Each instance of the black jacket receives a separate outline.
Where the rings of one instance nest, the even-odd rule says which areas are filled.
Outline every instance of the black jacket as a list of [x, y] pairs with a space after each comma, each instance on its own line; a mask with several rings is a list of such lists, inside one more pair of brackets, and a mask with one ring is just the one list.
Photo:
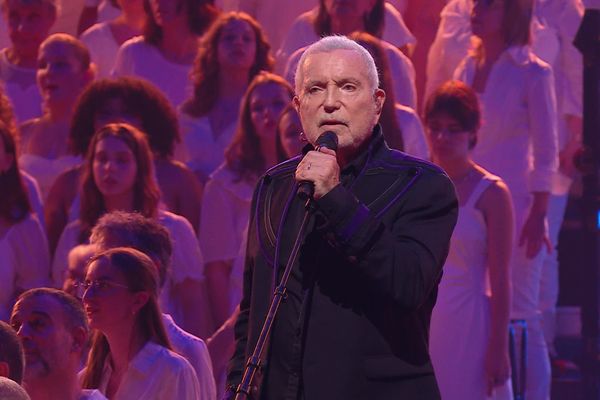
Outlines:
[[[430, 316], [437, 294], [437, 287], [448, 250], [450, 237], [457, 219], [458, 205], [453, 185], [441, 169], [429, 163], [388, 148], [380, 132], [376, 129], [359, 172], [351, 185], [339, 185], [317, 202], [319, 212], [327, 224], [317, 229], [320, 245], [313, 240], [305, 241], [299, 258], [313, 260], [314, 286], [307, 320], [302, 356], [302, 382], [304, 397], [308, 399], [438, 399], [439, 395], [428, 353], [428, 336]], [[279, 259], [273, 263], [279, 229], [295, 233], [299, 229], [295, 221], [281, 221], [284, 210], [303, 205], [295, 195], [294, 173], [300, 156], [272, 168], [260, 180], [255, 191], [250, 220], [241, 313], [235, 327], [236, 349], [229, 367], [228, 384], [232, 387], [238, 384], [248, 356], [252, 353], [270, 302], [274, 278], [274, 263], [281, 273], [288, 258], [291, 243], [280, 243]], [[268, 376], [268, 362], [262, 374]], [[316, 250], [312, 257], [302, 257]]]

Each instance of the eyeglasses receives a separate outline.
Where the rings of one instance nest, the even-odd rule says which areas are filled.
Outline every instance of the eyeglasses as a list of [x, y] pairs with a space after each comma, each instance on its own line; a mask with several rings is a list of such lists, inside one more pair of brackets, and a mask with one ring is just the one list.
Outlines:
[[459, 135], [467, 132], [466, 130], [461, 127], [453, 127], [441, 129], [436, 127], [427, 127], [427, 132], [428, 132], [430, 136], [435, 137], [447, 136], [448, 137], [455, 137]]
[[76, 290], [77, 294], [80, 298], [91, 288], [93, 288], [94, 292], [100, 295], [104, 295], [110, 292], [110, 289], [115, 288], [121, 288], [129, 290], [130, 288], [126, 285], [111, 281], [107, 280], [94, 280], [92, 281], [87, 281], [83, 282], [79, 281], [73, 283], [73, 286]]

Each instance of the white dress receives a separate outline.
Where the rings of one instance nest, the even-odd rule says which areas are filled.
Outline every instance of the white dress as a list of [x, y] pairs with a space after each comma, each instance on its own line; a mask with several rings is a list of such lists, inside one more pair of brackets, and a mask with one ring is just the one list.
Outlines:
[[217, 138], [211, 127], [209, 118], [206, 116], [197, 118], [182, 112], [179, 115], [180, 130], [182, 138], [182, 142], [177, 146], [175, 158], [184, 163], [193, 171], [207, 178], [224, 162], [224, 152], [234, 136], [237, 125], [237, 121], [232, 121]]
[[36, 68], [23, 68], [10, 63], [7, 57], [7, 47], [0, 52], [0, 80], [4, 85], [4, 89], [5, 93], [11, 102], [17, 123], [20, 123], [33, 118], [39, 117], [42, 113], [41, 107], [42, 99], [36, 83]]
[[[171, 315], [180, 324], [182, 320], [182, 312], [176, 305], [171, 295], [172, 288], [186, 279], [204, 281], [204, 266], [203, 257], [193, 230], [190, 224], [184, 217], [165, 211], [159, 211], [158, 221], [169, 231], [173, 246], [173, 252], [169, 274], [160, 295], [160, 303], [162, 311]], [[54, 287], [62, 287], [67, 264], [68, 255], [71, 249], [80, 244], [79, 237], [81, 226], [80, 220], [76, 220], [67, 225], [60, 237], [54, 257], [52, 267], [52, 279]]]
[[90, 52], [91, 59], [97, 67], [96, 78], [102, 78], [110, 76], [120, 46], [115, 39], [108, 22], [102, 22], [94, 25], [81, 34], [80, 39], [87, 47]]
[[[485, 175], [478, 183], [465, 204], [460, 207], [458, 218], [451, 240], [450, 250], [443, 269], [443, 275], [438, 290], [438, 296], [431, 318], [429, 348], [432, 362], [442, 398], [446, 400], [486, 399], [486, 381], [484, 373], [484, 360], [490, 332], [490, 301], [488, 288], [486, 259], [487, 249], [487, 229], [483, 214], [475, 207], [482, 193], [499, 178], [492, 175]], [[508, 382], [496, 391], [494, 399], [512, 399]]]
[[165, 59], [158, 48], [145, 42], [144, 37], [138, 36], [127, 41], [121, 46], [117, 54], [112, 75], [116, 77], [119, 76], [136, 76], [147, 80], [163, 91], [166, 96], [174, 107], [178, 106], [185, 100], [191, 96], [193, 89], [192, 81], [189, 76], [192, 68], [192, 64], [177, 64]]
[[50, 258], [46, 236], [37, 218], [30, 213], [26, 218], [13, 225], [0, 240], [0, 320], [7, 321], [14, 301], [15, 289], [27, 290], [32, 288], [47, 286], [49, 281], [50, 263]]

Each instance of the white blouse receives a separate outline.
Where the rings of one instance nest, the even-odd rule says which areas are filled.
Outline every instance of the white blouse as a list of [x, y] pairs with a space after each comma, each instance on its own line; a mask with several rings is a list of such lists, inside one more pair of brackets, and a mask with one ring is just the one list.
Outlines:
[[41, 106], [42, 100], [36, 81], [36, 68], [28, 68], [20, 67], [11, 63], [7, 57], [7, 47], [0, 52], [0, 80], [4, 85], [4, 90], [6, 95], [10, 99], [17, 122], [20, 123], [33, 118], [41, 116], [42, 112]]
[[30, 214], [26, 218], [13, 225], [0, 240], [0, 320], [7, 321], [12, 308], [16, 289], [25, 290], [47, 286], [49, 282], [50, 258], [46, 236], [37, 218]]
[[166, 96], [174, 107], [178, 107], [181, 103], [192, 95], [193, 87], [190, 75], [193, 64], [179, 64], [166, 60], [158, 48], [146, 42], [143, 37], [139, 36], [127, 41], [121, 46], [117, 54], [112, 75], [115, 76], [136, 76], [147, 80], [163, 91]]
[[[193, 400], [201, 399], [199, 385], [192, 367], [186, 359], [162, 346], [149, 341], [143, 347], [130, 362], [117, 391], [111, 400], [162, 400], [166, 399]], [[112, 372], [108, 358], [105, 363], [99, 390], [105, 394]]]
[[[532, 53], [528, 47], [512, 47], [504, 52], [492, 67], [484, 91], [479, 97], [482, 110], [482, 126], [478, 133], [478, 141], [472, 153], [473, 159], [494, 174], [502, 177], [510, 188], [513, 198], [533, 192], [550, 192], [553, 176], [557, 167], [557, 118], [553, 76], [551, 68]], [[469, 56], [461, 64], [455, 73], [455, 78], [471, 85], [476, 71], [476, 60]]]
[[80, 40], [86, 45], [90, 53], [91, 59], [97, 67], [96, 78], [102, 78], [110, 76], [120, 46], [115, 39], [108, 22], [103, 22], [94, 25], [81, 34]]

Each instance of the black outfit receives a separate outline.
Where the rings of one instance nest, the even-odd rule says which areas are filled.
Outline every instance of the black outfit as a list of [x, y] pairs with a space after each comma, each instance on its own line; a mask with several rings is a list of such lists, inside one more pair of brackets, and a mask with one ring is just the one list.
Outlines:
[[[341, 183], [315, 203], [317, 211], [312, 219], [288, 284], [288, 297], [281, 306], [276, 320], [263, 370], [259, 398], [264, 399], [438, 399], [439, 393], [428, 354], [428, 338], [429, 322], [458, 209], [454, 188], [449, 179], [437, 166], [388, 148], [377, 125], [367, 148], [341, 171]], [[247, 358], [254, 348], [276, 284], [288, 258], [304, 212], [304, 203], [296, 195], [295, 170], [301, 158], [297, 157], [273, 168], [260, 179], [254, 196], [250, 221], [241, 313], [235, 327], [236, 349], [229, 368], [228, 383], [233, 388], [239, 383]]]

